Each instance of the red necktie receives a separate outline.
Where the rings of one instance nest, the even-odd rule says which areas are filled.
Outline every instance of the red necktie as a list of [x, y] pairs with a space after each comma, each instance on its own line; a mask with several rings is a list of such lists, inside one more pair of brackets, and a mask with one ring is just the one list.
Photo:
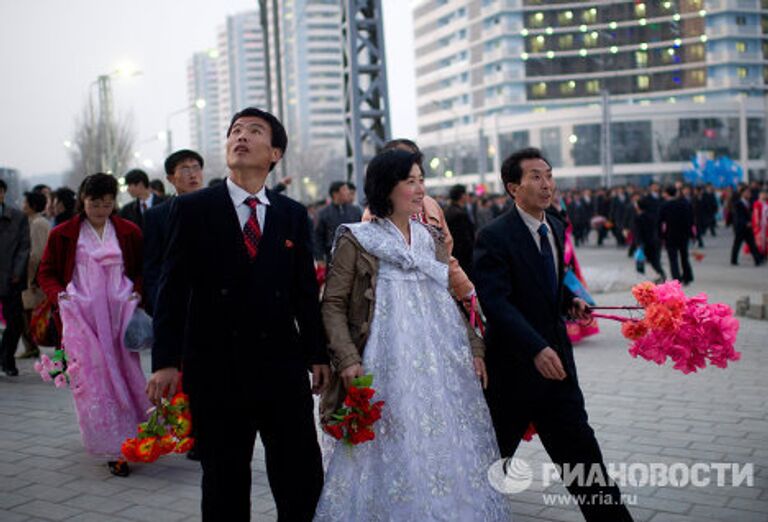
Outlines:
[[250, 215], [243, 229], [244, 239], [245, 244], [249, 257], [251, 260], [255, 259], [258, 253], [258, 246], [262, 233], [257, 217], [257, 207], [260, 201], [255, 197], [249, 197], [244, 202], [250, 207], [251, 211]]

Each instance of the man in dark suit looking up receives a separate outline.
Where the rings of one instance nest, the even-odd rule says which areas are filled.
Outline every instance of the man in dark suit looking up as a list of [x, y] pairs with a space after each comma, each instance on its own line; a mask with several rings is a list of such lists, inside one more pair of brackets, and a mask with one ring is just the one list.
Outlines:
[[[266, 189], [265, 179], [287, 149], [287, 136], [281, 122], [270, 113], [250, 107], [234, 115], [227, 133], [226, 156], [231, 175], [221, 184], [176, 198], [171, 210], [169, 243], [163, 265], [154, 319], [155, 341], [152, 353], [153, 372], [146, 390], [153, 403], [174, 392], [179, 382], [179, 367], [184, 367], [184, 390], [189, 394], [193, 420], [197, 426], [202, 469], [202, 512], [204, 522], [250, 520], [251, 462], [257, 432], [264, 443], [267, 473], [280, 520], [311, 522], [323, 484], [322, 461], [315, 429], [311, 392], [321, 393], [330, 375], [322, 327], [307, 210], [299, 203]], [[307, 375], [312, 368], [312, 387]]]
[[[589, 318], [588, 306], [564, 285], [564, 228], [561, 222], [544, 213], [552, 202], [555, 187], [551, 166], [538, 149], [522, 149], [506, 159], [502, 167], [502, 181], [506, 190], [515, 200], [515, 206], [480, 231], [474, 251], [474, 268], [476, 289], [487, 318], [486, 343], [486, 362], [489, 379], [486, 395], [502, 457], [509, 458], [513, 456], [529, 424], [533, 423], [549, 456], [556, 465], [576, 470], [581, 466], [585, 475], [599, 468], [603, 479], [608, 478], [599, 446], [587, 419], [583, 395], [578, 382], [572, 348], [563, 318], [564, 313], [579, 319]], [[618, 522], [632, 520], [615, 485], [606, 485], [599, 480], [573, 481], [565, 485], [576, 498], [585, 520]]]
[[[144, 277], [145, 307], [148, 314], [153, 315], [156, 300], [157, 288], [168, 237], [168, 223], [171, 206], [173, 198], [147, 210], [144, 216], [144, 227], [143, 234], [144, 240], [143, 273]], [[203, 187], [203, 171], [204, 161], [200, 154], [192, 150], [182, 149], [171, 154], [165, 161], [164, 167], [166, 172], [168, 182], [172, 184], [179, 196], [193, 192]]]
[[131, 221], [143, 229], [144, 223], [144, 215], [150, 208], [163, 202], [166, 198], [156, 195], [150, 190], [148, 175], [143, 171], [139, 169], [134, 169], [125, 174], [124, 178], [129, 194], [136, 199], [119, 210], [120, 217]]

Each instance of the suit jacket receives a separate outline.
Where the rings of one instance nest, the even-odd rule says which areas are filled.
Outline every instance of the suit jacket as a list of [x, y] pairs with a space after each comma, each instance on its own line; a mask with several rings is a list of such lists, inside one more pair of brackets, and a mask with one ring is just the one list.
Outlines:
[[692, 232], [694, 223], [692, 206], [685, 198], [675, 198], [662, 203], [659, 213], [659, 229], [661, 233], [661, 237], [667, 246], [681, 246], [686, 244], [693, 236]]
[[534, 357], [545, 347], [550, 347], [557, 352], [569, 377], [576, 379], [576, 371], [571, 343], [568, 337], [563, 317], [575, 296], [563, 283], [564, 273], [564, 228], [561, 222], [546, 213], [546, 219], [554, 234], [559, 266], [557, 299], [548, 292], [541, 264], [540, 250], [515, 206], [510, 211], [497, 218], [480, 231], [474, 250], [475, 287], [487, 318], [486, 343], [486, 358], [489, 375], [489, 386], [525, 388], [533, 391], [546, 389], [547, 384], [533, 364]]
[[[137, 225], [139, 228], [143, 229], [144, 225], [145, 216], [141, 211], [141, 204], [139, 199], [136, 199], [120, 209], [119, 214], [122, 218], [130, 221]], [[152, 207], [148, 208], [146, 212], [167, 200], [167, 197], [154, 195]]]
[[329, 263], [331, 260], [331, 250], [338, 226], [342, 224], [361, 222], [363, 214], [361, 209], [355, 205], [349, 204], [337, 205], [330, 203], [318, 213], [316, 225], [314, 231], [315, 238], [314, 242], [315, 254], [315, 259]]
[[152, 352], [152, 370], [184, 366], [184, 386], [197, 401], [212, 403], [230, 395], [243, 380], [254, 380], [254, 372], [280, 385], [280, 368], [305, 369], [310, 363], [328, 363], [321, 322], [317, 283], [315, 276], [308, 213], [302, 205], [286, 197], [267, 190], [268, 204], [257, 257], [252, 262], [248, 257], [239, 221], [226, 184], [222, 184], [178, 197], [170, 209], [168, 244], [161, 274], [154, 316], [155, 341]]
[[145, 211], [143, 232], [144, 242], [143, 271], [144, 281], [145, 307], [148, 314], [153, 315], [157, 296], [158, 285], [168, 238], [168, 225], [171, 207], [174, 201], [173, 197]]
[[[17, 291], [23, 290], [26, 285], [26, 272], [28, 260], [30, 253], [30, 235], [28, 219], [25, 214], [18, 209], [11, 207], [7, 202], [1, 208], [0, 216], [0, 296], [5, 296]], [[11, 285], [11, 278], [19, 278], [19, 285]]]
[[741, 198], [735, 200], [733, 206], [733, 216], [732, 220], [734, 231], [744, 232], [751, 224], [751, 204], [749, 207]]

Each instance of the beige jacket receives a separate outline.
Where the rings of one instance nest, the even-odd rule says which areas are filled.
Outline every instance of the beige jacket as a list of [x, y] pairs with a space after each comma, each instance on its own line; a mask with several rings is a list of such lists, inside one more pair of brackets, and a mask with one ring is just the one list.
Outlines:
[[37, 284], [35, 279], [37, 272], [47, 241], [51, 226], [50, 222], [39, 213], [30, 218], [30, 230], [31, 244], [30, 253], [27, 270], [27, 289], [22, 292], [22, 299], [25, 310], [32, 310], [42, 302], [44, 298], [44, 294]]
[[[443, 241], [449, 254], [453, 251], [453, 239], [448, 228], [443, 211], [438, 202], [429, 196], [425, 195], [423, 201], [423, 213], [426, 222], [439, 230], [444, 236]], [[474, 286], [455, 258], [450, 255], [449, 262], [449, 284], [455, 296], [460, 299], [466, 298], [474, 289]], [[367, 207], [362, 217], [362, 221], [370, 221], [372, 216]]]

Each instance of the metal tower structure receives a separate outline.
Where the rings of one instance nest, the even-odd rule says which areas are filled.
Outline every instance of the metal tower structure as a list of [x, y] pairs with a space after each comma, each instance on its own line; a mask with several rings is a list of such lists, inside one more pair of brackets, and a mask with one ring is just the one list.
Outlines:
[[100, 75], [97, 80], [98, 84], [99, 108], [99, 134], [101, 158], [101, 171], [113, 175], [118, 175], [116, 161], [115, 141], [113, 121], [113, 101], [111, 85], [111, 80], [109, 75]]
[[345, 113], [346, 157], [347, 180], [353, 180], [360, 190], [363, 186], [365, 165], [390, 137], [390, 121], [381, 0], [342, 0], [342, 22]]

